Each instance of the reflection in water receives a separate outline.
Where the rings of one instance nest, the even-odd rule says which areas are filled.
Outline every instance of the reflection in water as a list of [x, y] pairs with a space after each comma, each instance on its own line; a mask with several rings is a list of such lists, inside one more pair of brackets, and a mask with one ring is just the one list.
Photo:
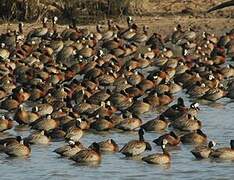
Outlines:
[[95, 161], [94, 162], [84, 163], [74, 163], [71, 165], [76, 166], [85, 166], [93, 168], [96, 168], [100, 167], [100, 163], [102, 162]]
[[[167, 170], [171, 168], [171, 163], [166, 163], [168, 164], [148, 164], [148, 166], [151, 166], [155, 168], [161, 168], [163, 170]], [[147, 164], [147, 163], [146, 162], [146, 164]]]

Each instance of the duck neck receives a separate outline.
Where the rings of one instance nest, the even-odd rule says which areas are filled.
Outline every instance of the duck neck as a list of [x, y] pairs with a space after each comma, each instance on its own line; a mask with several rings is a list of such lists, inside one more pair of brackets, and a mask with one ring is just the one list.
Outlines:
[[98, 147], [96, 147], [92, 149], [98, 154], [101, 155], [100, 148]]
[[144, 141], [144, 137], [143, 134], [139, 134], [139, 139], [140, 141]]
[[56, 22], [53, 21], [53, 29], [54, 33], [57, 33], [57, 26]]
[[22, 34], [23, 34], [23, 27], [21, 23], [19, 25], [19, 33]]
[[164, 154], [170, 156], [169, 152], [166, 150], [165, 145], [163, 145], [161, 146], [163, 153]]
[[234, 141], [232, 139], [230, 143], [231, 149], [233, 149], [234, 151]]
[[47, 22], [45, 21], [43, 21], [43, 28], [47, 28]]

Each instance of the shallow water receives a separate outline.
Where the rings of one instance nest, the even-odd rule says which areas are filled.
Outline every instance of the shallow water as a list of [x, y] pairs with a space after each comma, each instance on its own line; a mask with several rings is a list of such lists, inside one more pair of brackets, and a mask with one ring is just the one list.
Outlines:
[[[234, 163], [229, 161], [223, 162], [216, 162], [209, 160], [197, 161], [189, 151], [194, 147], [190, 145], [181, 145], [181, 147], [176, 150], [171, 150], [172, 163], [167, 166], [150, 165], [141, 161], [139, 157], [134, 159], [126, 159], [121, 153], [103, 155], [102, 164], [89, 166], [79, 165], [65, 158], [61, 158], [52, 151], [65, 143], [61, 142], [55, 142], [47, 146], [42, 146], [32, 145], [32, 156], [26, 159], [9, 158], [4, 154], [0, 154], [0, 160], [1, 166], [0, 171], [1, 175], [0, 180], [13, 179], [21, 180], [26, 179], [89, 179], [124, 179], [128, 180], [135, 179], [188, 179], [233, 179], [234, 175], [233, 167]], [[229, 140], [234, 138], [233, 116], [234, 102], [229, 99], [224, 98], [216, 102], [215, 104], [201, 105], [201, 110], [198, 117], [203, 123], [203, 129], [210, 139], [214, 140], [219, 144], [216, 146], [229, 146]], [[126, 133], [112, 132], [98, 134], [88, 133], [82, 138], [81, 142], [88, 146], [94, 141], [100, 141], [109, 138], [114, 138], [121, 148], [128, 140], [137, 139], [137, 132]], [[160, 135], [156, 133], [145, 133], [145, 139], [151, 141]], [[26, 131], [10, 131], [10, 133], [26, 136], [29, 133]], [[153, 146], [153, 151], [145, 153], [144, 155], [157, 151], [160, 152], [160, 148], [151, 143]], [[146, 114], [144, 119], [150, 119], [156, 116], [151, 114]], [[191, 103], [188, 98], [185, 97], [187, 106]]]

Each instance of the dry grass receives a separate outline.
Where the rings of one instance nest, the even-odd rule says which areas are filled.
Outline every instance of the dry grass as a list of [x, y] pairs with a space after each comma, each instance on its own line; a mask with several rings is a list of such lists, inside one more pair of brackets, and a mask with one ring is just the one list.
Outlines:
[[3, 20], [10, 20], [31, 21], [40, 19], [44, 16], [51, 16], [56, 15], [66, 20], [71, 20], [71, 17], [76, 18], [74, 19], [85, 17], [91, 17], [98, 18], [96, 17], [104, 18], [107, 16], [113, 16], [118, 17], [124, 15], [140, 15], [143, 11], [143, 5], [149, 1], [145, 0], [144, 1], [140, 0], [0, 0], [0, 18]]

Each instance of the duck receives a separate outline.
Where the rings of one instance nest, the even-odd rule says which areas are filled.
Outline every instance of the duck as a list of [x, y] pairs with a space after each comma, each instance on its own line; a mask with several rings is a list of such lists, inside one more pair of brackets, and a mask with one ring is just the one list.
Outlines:
[[215, 149], [215, 150], [211, 152], [209, 157], [211, 158], [223, 160], [233, 160], [234, 158], [234, 140], [230, 140], [230, 146], [232, 147], [226, 147]]
[[165, 139], [163, 139], [161, 146], [163, 153], [159, 153], [151, 154], [142, 158], [143, 161], [150, 164], [159, 164], [159, 165], [163, 164], [167, 164], [171, 162], [171, 155], [169, 153], [166, 149], [167, 140]]
[[108, 102], [101, 102], [101, 106], [95, 111], [93, 115], [95, 115], [99, 114], [100, 117], [103, 117], [110, 116], [118, 110], [113, 106], [111, 105], [110, 101], [106, 101]]
[[223, 89], [223, 85], [221, 84], [220, 83], [219, 87], [209, 89], [201, 98], [211, 101], [216, 101], [226, 96], [228, 93], [227, 91]]
[[136, 100], [138, 101], [135, 101], [129, 109], [129, 111], [133, 113], [134, 114], [143, 114], [150, 111], [151, 107], [150, 104], [147, 103], [141, 100]]
[[138, 98], [144, 95], [144, 91], [134, 86], [132, 86], [125, 89], [126, 93], [130, 96], [128, 97], [137, 98]]
[[151, 91], [147, 96], [143, 98], [143, 101], [149, 104], [150, 104], [151, 108], [154, 109], [159, 106], [160, 106], [160, 102], [157, 92], [153, 91]]
[[75, 126], [73, 126], [69, 128], [68, 129], [66, 132], [65, 139], [69, 141], [70, 140], [74, 141], [75, 142], [79, 141], [83, 135], [83, 130], [79, 127], [81, 123], [81, 119], [79, 118], [77, 118]]
[[46, 136], [44, 130], [40, 131], [36, 131], [32, 133], [26, 138], [25, 137], [25, 141], [31, 144], [43, 144], [45, 145], [50, 143], [50, 139]]
[[142, 121], [138, 116], [130, 114], [130, 115], [125, 118], [120, 122], [116, 125], [116, 128], [120, 129], [124, 131], [130, 131], [134, 130], [138, 128], [142, 125]]
[[26, 92], [23, 88], [21, 88], [17, 91], [19, 92], [15, 92], [15, 88], [13, 91], [13, 98], [15, 99], [21, 104], [26, 101], [30, 98], [30, 93]]
[[200, 106], [199, 108], [200, 104], [197, 102], [193, 102], [195, 103], [191, 103], [189, 108], [187, 109], [185, 113], [189, 114], [196, 117], [197, 116], [199, 111], [200, 111]]
[[144, 77], [145, 76], [137, 71], [134, 71], [132, 75], [131, 73], [127, 78], [128, 83], [134, 86], [138, 84], [143, 80]]
[[11, 137], [5, 138], [0, 140], [0, 152], [4, 152], [4, 151], [6, 147], [6, 146], [20, 143], [22, 141], [22, 137], [21, 136], [17, 136], [15, 137]]
[[160, 94], [158, 95], [160, 106], [166, 106], [171, 103], [174, 99], [173, 95], [171, 93], [167, 92], [166, 92], [162, 94]]
[[111, 121], [110, 117], [108, 116], [107, 116], [103, 118], [100, 117], [99, 114], [96, 116], [96, 120], [92, 123], [90, 125], [91, 128], [96, 130], [97, 131], [106, 131], [112, 129], [114, 126], [112, 122]]
[[140, 126], [146, 131], [162, 131], [166, 129], [169, 126], [170, 122], [164, 117], [166, 116], [160, 115], [158, 118], [151, 120], [148, 121], [142, 125]]
[[229, 82], [228, 85], [228, 90], [227, 88], [228, 92], [227, 97], [232, 98], [230, 99], [234, 99], [234, 90], [233, 92], [234, 86], [234, 81], [233, 80]]
[[130, 39], [128, 40], [131, 41], [138, 43], [143, 43], [147, 41], [148, 37], [148, 31], [149, 27], [147, 26], [143, 26], [143, 32], [141, 32], [137, 31], [135, 35]]
[[22, 139], [21, 141], [17, 143], [13, 143], [7, 144], [4, 150], [4, 151], [8, 156], [15, 157], [25, 157], [30, 156], [31, 152], [31, 149], [29, 145]]
[[40, 118], [39, 119], [35, 121], [30, 124], [32, 127], [32, 129], [41, 130], [49, 131], [58, 127], [59, 125], [59, 121], [58, 121], [54, 119], [52, 119], [50, 115], [46, 115], [48, 116]]
[[166, 139], [167, 141], [167, 145], [174, 146], [175, 146], [179, 145], [181, 141], [180, 142], [180, 137], [177, 135], [176, 135], [174, 131], [169, 132], [171, 133], [167, 133], [161, 136], [154, 140], [153, 141], [156, 145], [160, 146], [161, 145], [163, 140]]
[[118, 144], [112, 139], [109, 139], [99, 142], [98, 143], [100, 147], [100, 151], [103, 152], [118, 152], [119, 150]]
[[58, 148], [53, 151], [54, 152], [64, 157], [66, 157], [70, 158], [75, 155], [80, 151], [86, 148], [79, 142], [80, 141], [75, 142], [71, 140], [67, 142], [69, 143], [68, 144]]
[[145, 151], [146, 150], [151, 150], [152, 148], [150, 144], [144, 140], [144, 131], [141, 127], [138, 132], [139, 138], [139, 140], [135, 140], [129, 141], [126, 145], [125, 143], [124, 147], [119, 151], [123, 154], [128, 157], [129, 156], [135, 156], [139, 155]]
[[1, 60], [5, 60], [9, 58], [10, 54], [10, 52], [7, 48], [5, 43], [1, 43], [0, 46], [0, 58]]
[[48, 18], [46, 17], [44, 17], [42, 21], [43, 25], [44, 26], [36, 29], [35, 29], [28, 33], [27, 39], [31, 39], [37, 37], [42, 37], [46, 35], [48, 31], [47, 22], [48, 22]]
[[224, 76], [222, 77], [226, 79], [233, 77], [234, 75], [234, 67], [233, 66], [228, 64], [227, 66], [220, 69], [220, 73]]
[[215, 147], [216, 143], [214, 141], [210, 141], [207, 146], [199, 146], [195, 147], [192, 151], [191, 149], [191, 153], [195, 156], [195, 158], [199, 160], [201, 159], [205, 159], [209, 158], [211, 153], [214, 151], [213, 147]]
[[0, 100], [2, 100], [9, 95], [7, 91], [2, 87], [0, 87]]
[[53, 111], [53, 106], [52, 106], [48, 103], [41, 103], [43, 104], [39, 104], [35, 106], [32, 108], [32, 112], [36, 112], [39, 116], [43, 116], [50, 115]]
[[195, 132], [191, 132], [186, 134], [181, 137], [181, 142], [184, 144], [205, 144], [207, 141], [207, 136], [204, 132], [203, 134], [203, 131], [200, 129], [196, 130]]
[[40, 116], [36, 113], [25, 110], [24, 106], [21, 104], [18, 109], [17, 108], [15, 115], [14, 113], [14, 118], [13, 118], [16, 122], [20, 124], [24, 124], [26, 125], [34, 122], [40, 118]]
[[7, 118], [3, 115], [0, 119], [0, 132], [1, 132], [11, 129], [13, 126], [13, 120], [12, 120], [8, 118]]
[[148, 79], [143, 79], [137, 86], [142, 90], [145, 92], [154, 88], [155, 88], [155, 82]]
[[2, 109], [8, 110], [9, 111], [16, 110], [20, 105], [20, 103], [15, 99], [11, 97], [13, 96], [11, 96], [1, 102], [1, 105], [0, 105]]
[[183, 113], [182, 111], [184, 110], [186, 106], [185, 105], [183, 98], [179, 97], [177, 100], [177, 103], [173, 105], [161, 114], [164, 116], [172, 120], [174, 120], [182, 115]]
[[130, 96], [126, 93], [127, 92], [123, 90], [119, 93], [114, 93], [110, 96], [109, 101], [110, 99], [111, 104], [119, 110], [125, 110], [130, 107], [133, 103], [133, 98], [129, 97]]
[[197, 82], [194, 86], [193, 86], [187, 90], [187, 92], [190, 96], [191, 97], [196, 98], [200, 98], [205, 95], [208, 90], [209, 92], [209, 87], [204, 83], [202, 83], [198, 81]]
[[109, 89], [107, 90], [100, 90], [90, 96], [87, 100], [88, 103], [95, 104], [97, 105], [101, 103], [102, 102], [103, 102], [107, 101], [108, 97], [109, 99], [111, 95], [110, 95], [111, 93]]
[[70, 158], [74, 161], [78, 163], [98, 163], [100, 162], [102, 158], [101, 159], [100, 147], [98, 143], [94, 142], [91, 146], [91, 148], [85, 149], [82, 150], [77, 153], [73, 156]]
[[172, 127], [176, 129], [178, 129], [182, 131], [195, 131], [201, 128], [202, 126], [202, 122], [195, 117], [194, 115], [190, 114], [184, 114], [184, 115], [178, 118], [171, 123]]

